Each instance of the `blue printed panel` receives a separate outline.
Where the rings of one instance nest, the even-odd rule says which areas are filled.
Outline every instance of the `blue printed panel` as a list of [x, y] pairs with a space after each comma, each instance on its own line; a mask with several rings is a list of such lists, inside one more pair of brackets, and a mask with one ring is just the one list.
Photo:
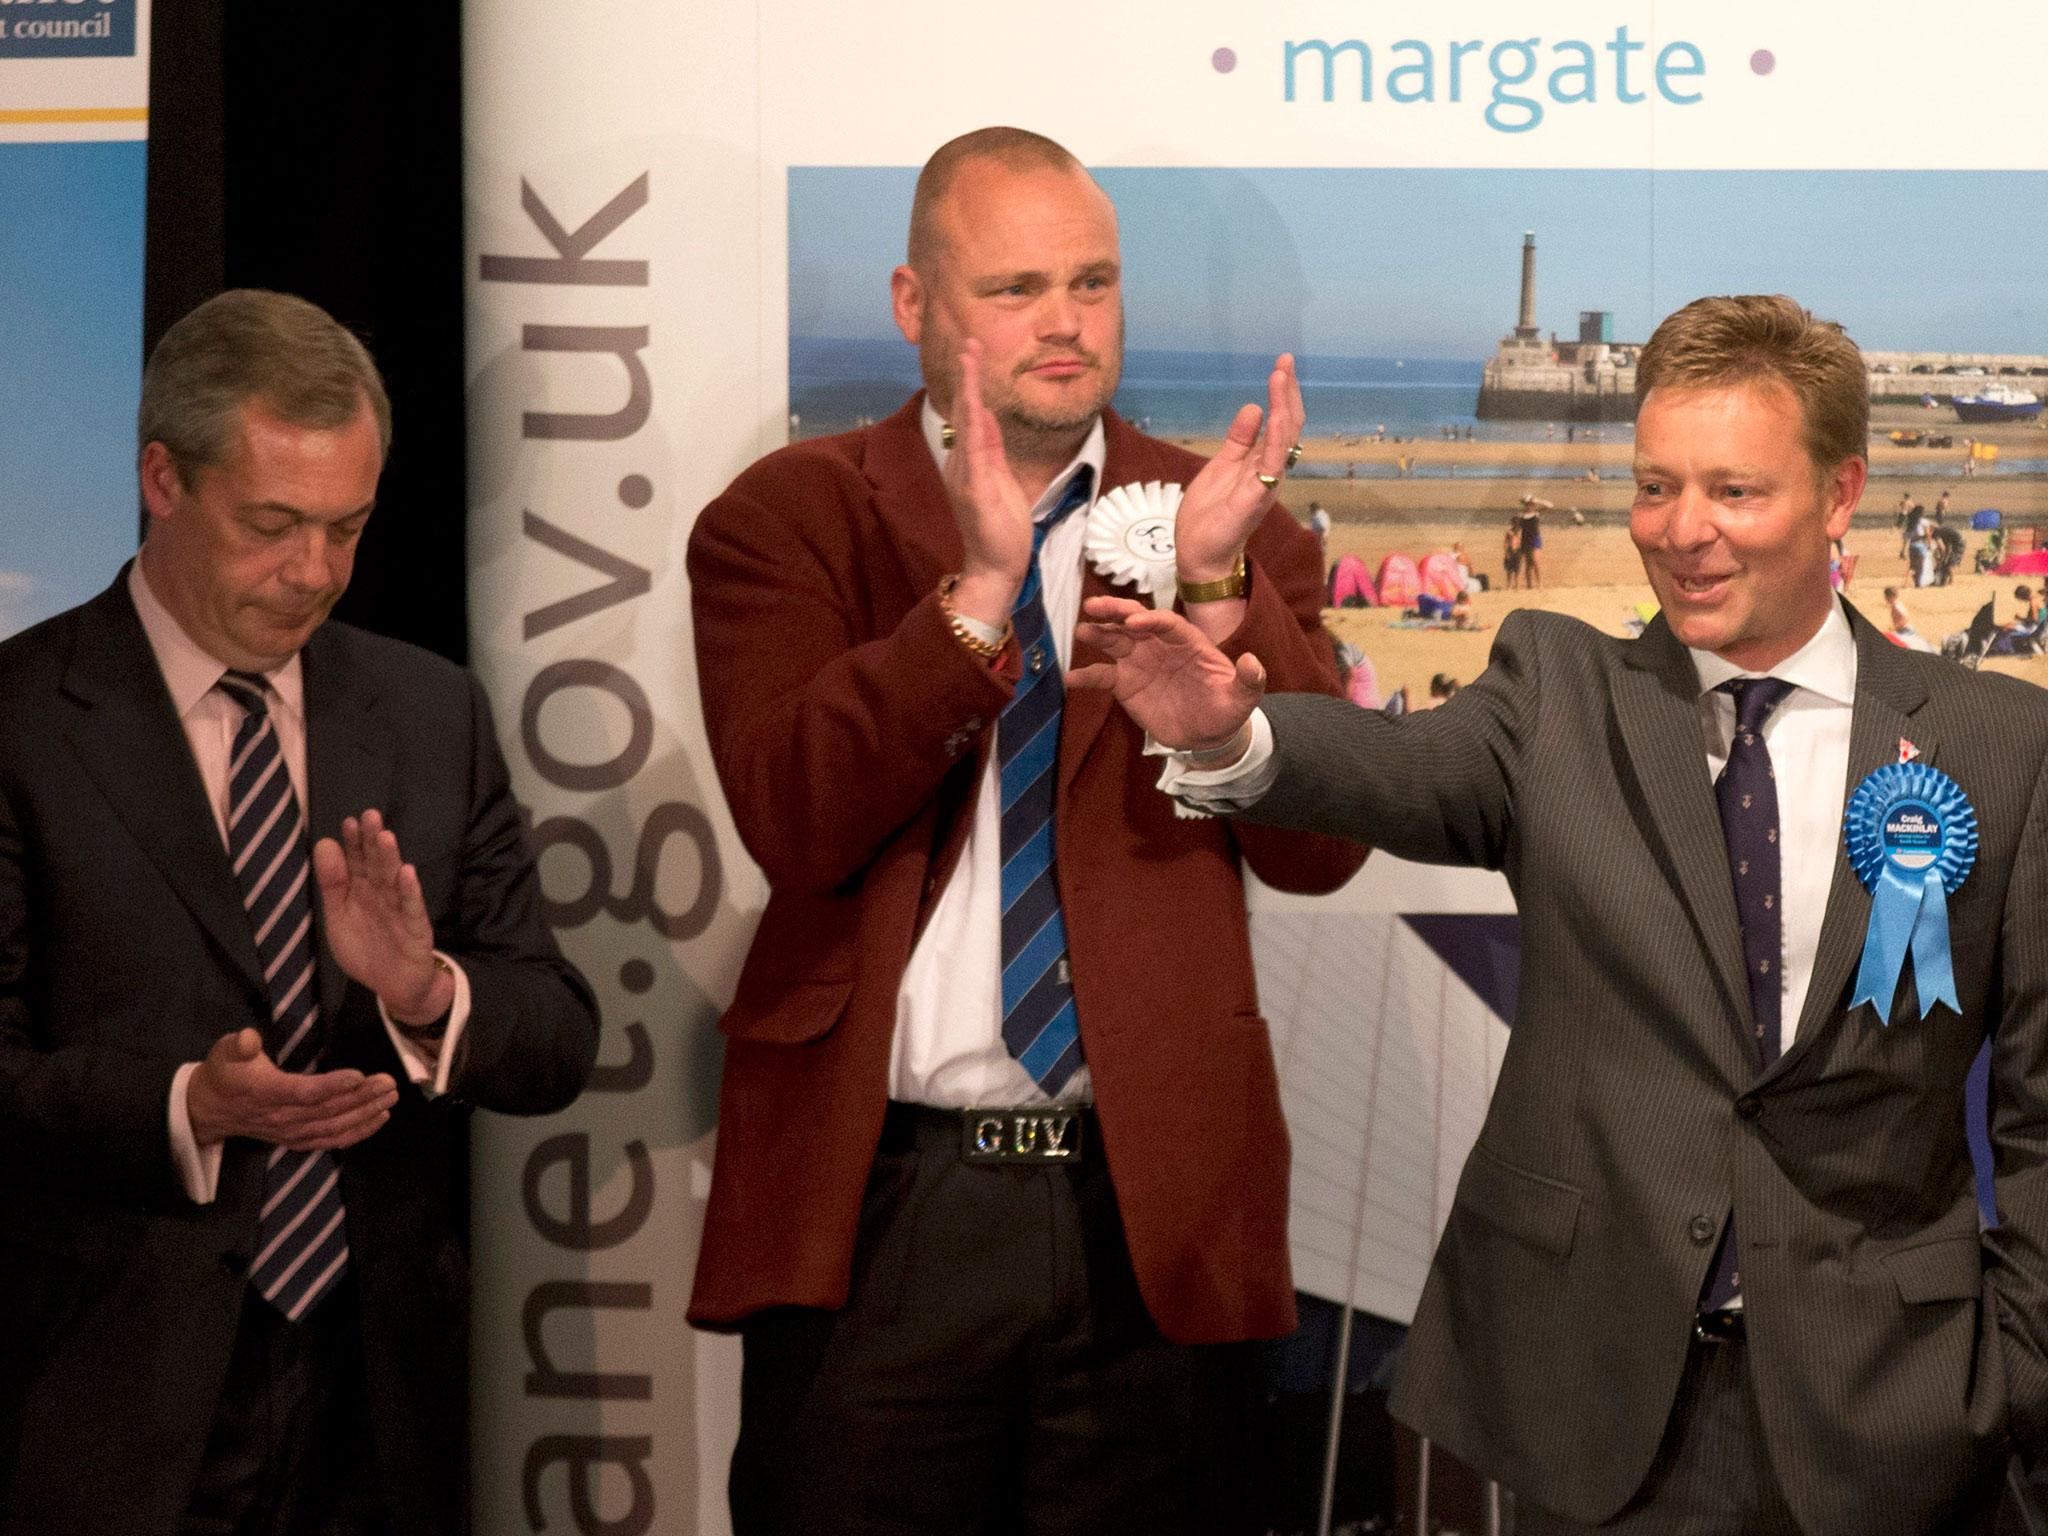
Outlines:
[[0, 58], [40, 58], [133, 56], [136, 51], [136, 23], [138, 0], [0, 0]]
[[104, 589], [136, 545], [139, 525], [135, 428], [142, 361], [142, 301], [146, 143], [139, 141], [0, 144], [0, 269], [10, 276], [0, 288], [0, 639]]

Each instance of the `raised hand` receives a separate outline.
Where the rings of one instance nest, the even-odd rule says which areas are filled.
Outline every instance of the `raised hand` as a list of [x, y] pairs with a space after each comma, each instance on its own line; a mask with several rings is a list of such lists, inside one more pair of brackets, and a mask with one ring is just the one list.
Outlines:
[[1256, 657], [1246, 654], [1233, 663], [1191, 621], [1173, 612], [1114, 597], [1096, 597], [1083, 604], [1084, 621], [1077, 627], [1077, 639], [1102, 649], [1111, 659], [1069, 671], [1067, 687], [1110, 690], [1128, 714], [1158, 742], [1181, 751], [1216, 752], [1240, 741], [1241, 731], [1264, 692], [1265, 673]]
[[187, 1112], [197, 1144], [210, 1147], [232, 1136], [242, 1136], [297, 1150], [337, 1149], [367, 1138], [385, 1123], [398, 1095], [393, 1078], [387, 1074], [367, 1075], [352, 1068], [311, 1074], [282, 1071], [265, 1052], [257, 1029], [222, 1035], [192, 1074], [187, 1088]]
[[1009, 464], [999, 422], [983, 401], [980, 371], [981, 343], [969, 338], [960, 356], [960, 376], [953, 407], [955, 443], [942, 476], [958, 524], [964, 549], [962, 572], [952, 595], [955, 611], [998, 629], [1006, 622], [1028, 575], [1032, 552], [1031, 506]]
[[440, 1017], [453, 1003], [453, 982], [433, 960], [433, 934], [415, 868], [401, 860], [398, 841], [375, 808], [344, 819], [341, 839], [321, 838], [313, 848], [314, 869], [321, 889], [326, 936], [337, 963], [347, 975], [376, 994], [393, 1018], [403, 1023], [426, 1024]]
[[1184, 583], [1223, 579], [1232, 573], [1244, 545], [1272, 503], [1277, 490], [1258, 479], [1261, 473], [1280, 481], [1289, 469], [1289, 450], [1297, 444], [1306, 418], [1292, 355], [1281, 354], [1269, 376], [1267, 409], [1248, 403], [1239, 409], [1218, 452], [1186, 488], [1176, 517], [1177, 573]]

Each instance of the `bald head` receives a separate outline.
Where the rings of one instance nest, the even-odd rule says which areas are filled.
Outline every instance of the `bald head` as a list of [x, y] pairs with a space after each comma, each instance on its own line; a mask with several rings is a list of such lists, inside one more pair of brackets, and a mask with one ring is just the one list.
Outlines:
[[958, 136], [935, 151], [922, 168], [914, 191], [908, 236], [907, 265], [928, 279], [934, 274], [947, 238], [941, 222], [941, 208], [962, 170], [971, 163], [986, 161], [1012, 171], [1050, 170], [1088, 176], [1079, 160], [1055, 141], [1031, 131], [1007, 126], [990, 126]]
[[1122, 358], [1122, 312], [1116, 215], [1112, 202], [1074, 157], [1049, 139], [1016, 128], [990, 128], [952, 140], [931, 157], [917, 185], [908, 261], [890, 274], [893, 315], [905, 339], [917, 346], [930, 399], [941, 413], [952, 411], [960, 381], [962, 348], [976, 342], [981, 352], [982, 401], [1000, 422], [1013, 467], [1057, 467], [1071, 457], [1115, 392]]

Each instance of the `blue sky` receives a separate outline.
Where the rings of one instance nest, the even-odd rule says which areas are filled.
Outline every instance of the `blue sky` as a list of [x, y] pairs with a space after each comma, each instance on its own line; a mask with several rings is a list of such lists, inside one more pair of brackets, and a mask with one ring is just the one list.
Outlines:
[[103, 589], [137, 540], [133, 436], [141, 360], [145, 147], [143, 143], [0, 144], [0, 316], [0, 637]]
[[[1538, 324], [1572, 336], [1580, 309], [1613, 310], [1616, 338], [1641, 340], [1664, 314], [1704, 292], [1784, 291], [1845, 326], [1867, 348], [2048, 351], [2040, 294], [2048, 287], [2048, 173], [1114, 169], [1098, 176], [1120, 207], [1130, 346], [1373, 355], [1483, 358], [1516, 320], [1522, 230], [1538, 233]], [[797, 336], [889, 335], [886, 274], [901, 255], [914, 169], [793, 168], [790, 173], [791, 330]]]

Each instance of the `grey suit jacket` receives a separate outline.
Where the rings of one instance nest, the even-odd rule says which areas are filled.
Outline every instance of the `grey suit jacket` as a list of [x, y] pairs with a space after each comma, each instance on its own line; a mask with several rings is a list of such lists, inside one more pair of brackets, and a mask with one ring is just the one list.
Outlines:
[[[1529, 1500], [1584, 1522], [1611, 1517], [1643, 1483], [1675, 1400], [1696, 1300], [1725, 1218], [1738, 1215], [1753, 1375], [1770, 1452], [1801, 1524], [1815, 1533], [1924, 1533], [1999, 1464], [2010, 1434], [2038, 1441], [2048, 1409], [2048, 796], [2048, 692], [1895, 647], [1851, 612], [1859, 655], [1848, 785], [1896, 758], [1902, 736], [1962, 785], [1977, 810], [1982, 840], [1974, 870], [1949, 903], [1961, 1018], [1940, 1006], [1923, 1021], [1908, 984], [1887, 1024], [1846, 1004], [1871, 901], [1839, 852], [1809, 994], [1790, 1046], [1767, 1071], [1753, 1053], [1736, 911], [1698, 723], [1696, 668], [1660, 618], [1638, 641], [1614, 640], [1570, 619], [1528, 611], [1504, 622], [1487, 671], [1440, 709], [1399, 719], [1299, 695], [1269, 699], [1281, 775], [1249, 816], [1278, 825], [1337, 831], [1413, 860], [1499, 868], [1514, 887], [1523, 933], [1519, 1005], [1490, 1111], [1464, 1172], [1410, 1335], [1393, 1402], [1397, 1416]], [[1980, 1237], [1963, 1118], [1964, 1078], [1984, 1037], [1992, 1038], [1992, 1119], [2001, 1225]]]

